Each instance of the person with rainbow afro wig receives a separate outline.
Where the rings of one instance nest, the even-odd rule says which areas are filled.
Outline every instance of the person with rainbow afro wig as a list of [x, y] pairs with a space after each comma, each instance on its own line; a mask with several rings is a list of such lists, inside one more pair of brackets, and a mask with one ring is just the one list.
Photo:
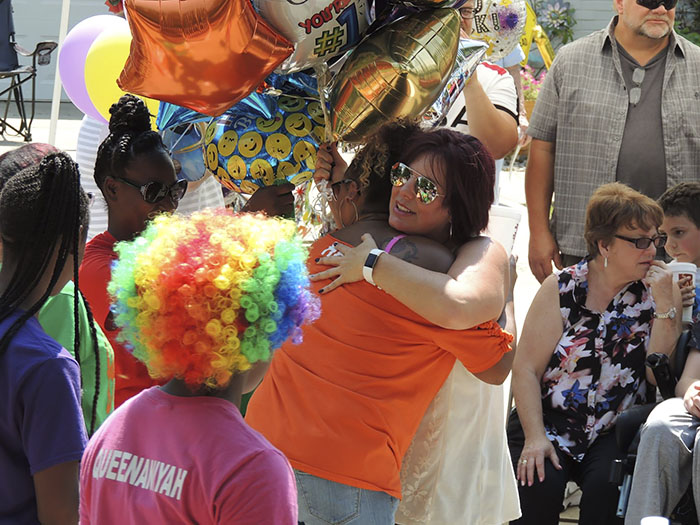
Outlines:
[[131, 398], [113, 413], [90, 441], [81, 465], [81, 523], [101, 522], [140, 523], [253, 523], [297, 524], [297, 500], [294, 476], [286, 457], [243, 421], [237, 406], [243, 393], [257, 386], [274, 351], [288, 339], [301, 342], [301, 325], [319, 317], [319, 301], [309, 290], [305, 250], [292, 221], [249, 214], [236, 214], [223, 208], [197, 212], [189, 217], [162, 215], [153, 220], [139, 238], [115, 245], [118, 253], [108, 290], [114, 301], [112, 308], [122, 341], [147, 368], [153, 378], [168, 381], [162, 386], [154, 386]]

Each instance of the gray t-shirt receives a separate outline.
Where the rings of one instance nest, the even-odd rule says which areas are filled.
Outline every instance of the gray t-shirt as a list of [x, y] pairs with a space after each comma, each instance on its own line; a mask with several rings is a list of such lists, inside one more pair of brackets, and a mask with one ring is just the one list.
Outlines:
[[622, 73], [630, 100], [617, 166], [616, 179], [654, 199], [658, 198], [666, 189], [666, 168], [661, 110], [661, 100], [667, 49], [663, 50], [642, 68], [618, 43]]

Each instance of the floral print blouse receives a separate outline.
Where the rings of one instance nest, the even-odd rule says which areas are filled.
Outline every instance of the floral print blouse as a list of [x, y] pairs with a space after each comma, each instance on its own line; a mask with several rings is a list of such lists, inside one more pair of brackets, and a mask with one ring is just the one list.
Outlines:
[[563, 321], [563, 335], [556, 347], [541, 380], [541, 389], [544, 423], [547, 436], [563, 451], [578, 461], [582, 460], [588, 448], [598, 436], [612, 428], [618, 415], [629, 406], [644, 402], [646, 391], [645, 368], [646, 349], [649, 339], [655, 305], [650, 292], [642, 281], [635, 281], [621, 290], [602, 313], [589, 310], [585, 307], [588, 287], [588, 260], [584, 259], [576, 265], [562, 270], [558, 277], [560, 308]]

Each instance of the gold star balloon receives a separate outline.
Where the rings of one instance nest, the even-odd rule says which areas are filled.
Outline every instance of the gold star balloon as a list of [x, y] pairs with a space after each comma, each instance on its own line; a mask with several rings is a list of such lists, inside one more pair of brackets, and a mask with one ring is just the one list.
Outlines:
[[118, 81], [119, 86], [126, 91], [182, 106], [207, 115], [217, 116], [253, 91], [293, 50], [292, 44], [276, 32], [256, 13], [248, 0], [125, 0], [127, 16], [133, 38], [129, 57]]
[[422, 12], [399, 19], [378, 30], [359, 44], [339, 71], [331, 90], [330, 101], [332, 115], [331, 121], [334, 138], [350, 142], [360, 142], [379, 128], [384, 123], [402, 117], [417, 117], [423, 114], [439, 96], [448, 80], [457, 56], [461, 17], [455, 9], [442, 8]]

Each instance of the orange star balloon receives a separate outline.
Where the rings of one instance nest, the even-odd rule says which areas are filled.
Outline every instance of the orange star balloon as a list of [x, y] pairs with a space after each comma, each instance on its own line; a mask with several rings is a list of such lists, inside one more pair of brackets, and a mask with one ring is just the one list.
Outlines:
[[249, 94], [294, 50], [292, 44], [272, 29], [254, 10], [249, 0], [125, 0], [127, 15], [133, 38], [129, 57], [118, 80], [118, 85], [125, 91], [172, 103], [212, 116], [217, 116]]

